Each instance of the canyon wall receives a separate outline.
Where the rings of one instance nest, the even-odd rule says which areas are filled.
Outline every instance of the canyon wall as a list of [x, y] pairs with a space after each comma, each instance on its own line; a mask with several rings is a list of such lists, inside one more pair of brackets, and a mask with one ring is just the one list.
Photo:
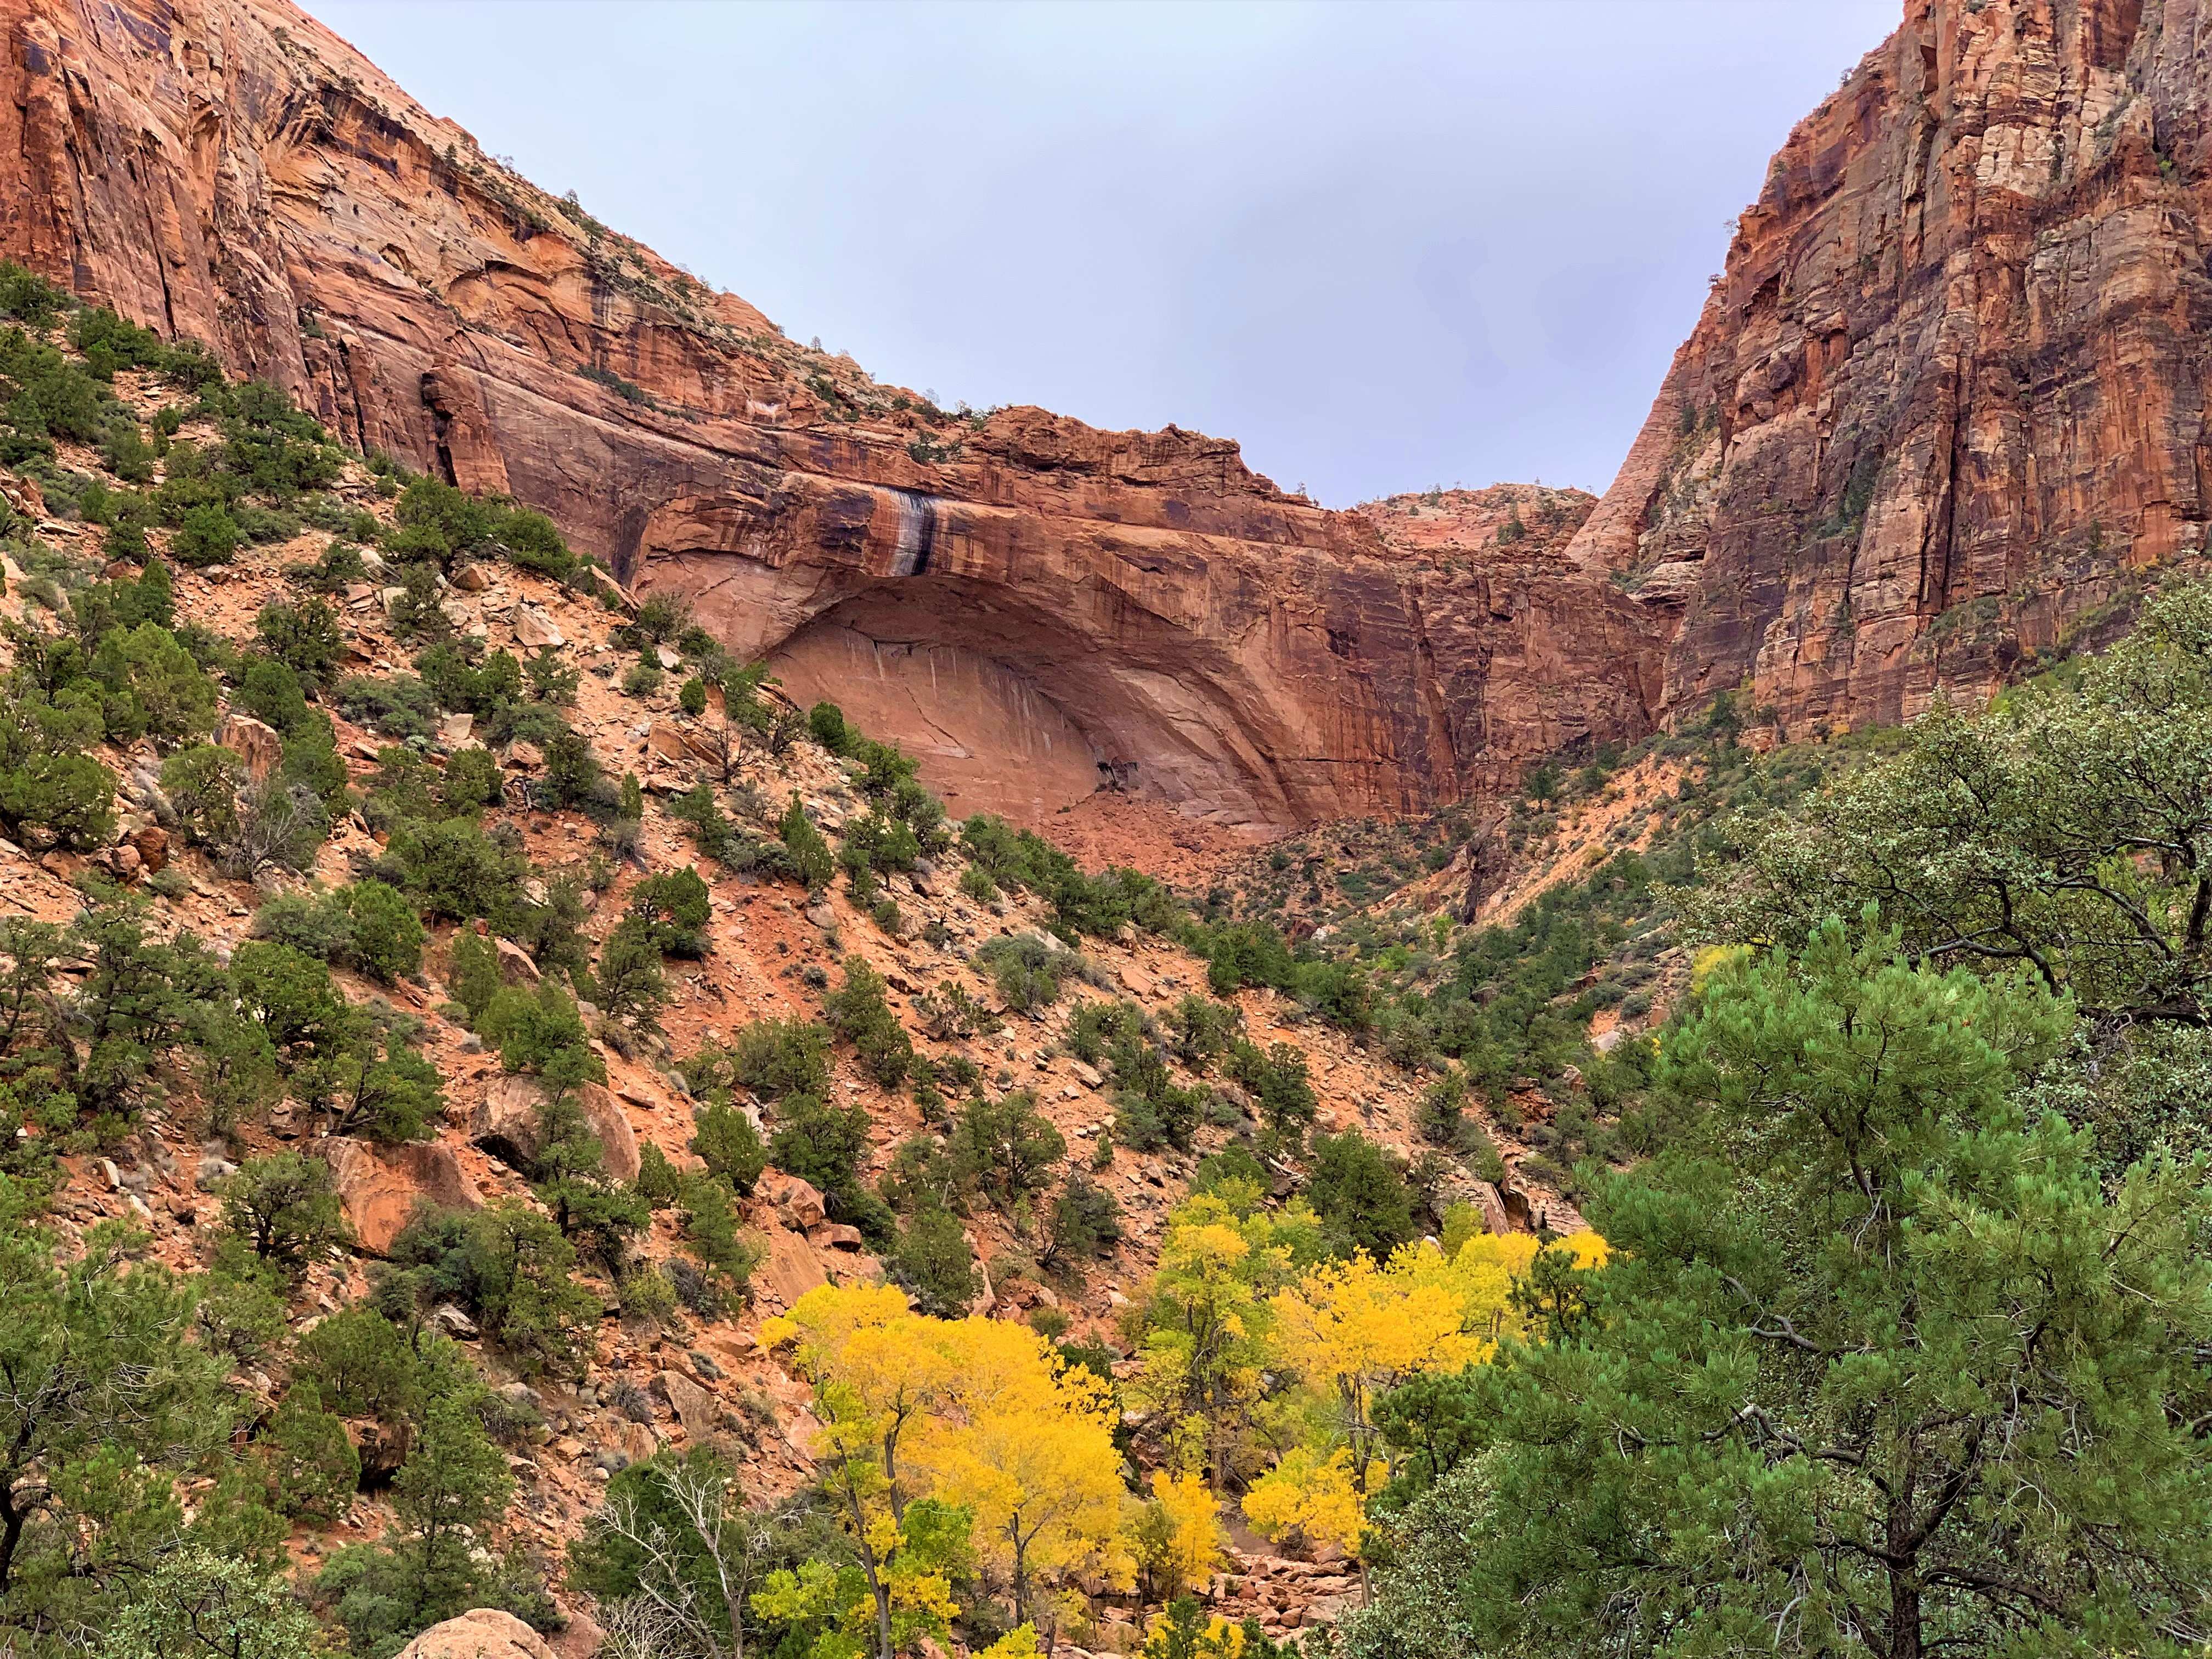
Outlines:
[[1351, 813], [1411, 811], [1499, 783], [1547, 750], [1647, 730], [1659, 690], [1666, 617], [1548, 550], [1445, 570], [1425, 550], [1391, 546], [1367, 518], [1324, 512], [1249, 471], [1234, 444], [1181, 431], [1106, 434], [1034, 409], [948, 414], [836, 357], [796, 346], [750, 306], [706, 286], [483, 155], [466, 131], [430, 116], [337, 37], [281, 0], [0, 0], [9, 51], [0, 148], [9, 173], [0, 250], [137, 319], [211, 343], [232, 368], [283, 386], [352, 443], [542, 507], [637, 590], [680, 589], [737, 650], [769, 655], [796, 695], [836, 696], [866, 729], [909, 744], [957, 808], [996, 807], [1035, 822], [1099, 787], [1139, 791], [1194, 815], [1261, 831]]
[[2206, 508], [2208, 88], [2212, 27], [2203, 0], [1911, 0], [1901, 28], [1789, 137], [1615, 483], [1593, 510], [1554, 491], [1406, 498], [1331, 514], [1252, 473], [1233, 443], [1182, 431], [1107, 433], [1031, 408], [950, 413], [784, 336], [763, 316], [514, 175], [283, 0], [0, 0], [9, 48], [0, 148], [9, 173], [0, 251], [291, 391], [351, 442], [544, 507], [637, 590], [678, 589], [737, 650], [768, 655], [797, 696], [836, 697], [866, 727], [911, 746], [957, 808], [993, 807], [1036, 823], [1097, 787], [1134, 791], [1214, 822], [1262, 831], [1348, 814], [1411, 811], [1498, 786], [1538, 754], [1638, 735], [1741, 690], [1793, 736], [1909, 716], [1942, 690], [1973, 695], [2107, 616], [2155, 569], [2202, 552]]
[[2208, 226], [2212, 226], [2212, 9], [2197, 0], [1910, 0], [1901, 28], [1792, 132], [1737, 228], [1722, 273], [1618, 479], [1569, 550], [1578, 563], [1684, 609], [1666, 664], [1662, 720], [1741, 686], [1795, 735], [1911, 716], [1939, 692], [1977, 696], [2024, 661], [2057, 647], [2157, 569], [2202, 552], [2207, 508]]

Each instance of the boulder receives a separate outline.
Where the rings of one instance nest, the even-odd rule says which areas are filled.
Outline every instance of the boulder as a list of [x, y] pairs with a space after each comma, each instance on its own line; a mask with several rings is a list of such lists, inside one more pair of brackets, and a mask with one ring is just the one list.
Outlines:
[[465, 1310], [455, 1304], [446, 1304], [436, 1307], [428, 1316], [428, 1322], [435, 1328], [458, 1340], [474, 1340], [481, 1334], [477, 1322]]
[[784, 1225], [803, 1233], [823, 1223], [827, 1217], [822, 1192], [804, 1180], [780, 1170], [771, 1170], [765, 1171], [755, 1189], [755, 1196], [774, 1208]]
[[471, 562], [463, 564], [456, 568], [451, 578], [452, 584], [455, 588], [466, 592], [483, 592], [492, 586], [491, 576], [484, 566]]
[[249, 776], [258, 782], [265, 780], [283, 762], [283, 739], [274, 728], [252, 716], [234, 712], [226, 715], [216, 730], [213, 742], [240, 757]]
[[566, 643], [564, 635], [546, 613], [536, 605], [526, 603], [516, 606], [513, 627], [517, 642], [532, 649], [558, 647]]
[[657, 1375], [652, 1390], [667, 1401], [694, 1445], [704, 1443], [714, 1434], [719, 1423], [719, 1411], [713, 1395], [679, 1371], [667, 1370]]
[[802, 1234], [776, 1227], [767, 1233], [768, 1255], [754, 1273], [753, 1284], [766, 1304], [787, 1310], [811, 1289], [829, 1281], [821, 1255]]
[[1505, 1236], [1516, 1231], [1498, 1188], [1489, 1182], [1477, 1178], [1470, 1181], [1471, 1200], [1482, 1217], [1486, 1231], [1496, 1236]]
[[[543, 1146], [539, 1114], [544, 1096], [536, 1082], [522, 1076], [506, 1075], [493, 1079], [471, 1119], [470, 1139], [486, 1152], [527, 1176], [535, 1171]], [[577, 1093], [586, 1121], [600, 1143], [604, 1170], [611, 1179], [626, 1182], [635, 1179], [641, 1163], [636, 1136], [621, 1104], [600, 1085], [585, 1084]]]
[[502, 983], [510, 986], [535, 986], [541, 981], [541, 972], [527, 951], [512, 940], [501, 937], [495, 943], [495, 952]]
[[474, 716], [470, 714], [463, 713], [443, 716], [439, 722], [438, 737], [440, 743], [450, 748], [467, 744], [471, 735]]
[[157, 873], [167, 866], [169, 860], [169, 842], [167, 831], [158, 825], [149, 825], [139, 830], [131, 836], [131, 844], [135, 849], [146, 872]]
[[397, 1656], [397, 1659], [559, 1659], [552, 1647], [520, 1620], [503, 1610], [475, 1609], [434, 1626], [418, 1635]]
[[649, 726], [646, 745], [649, 758], [679, 765], [687, 764], [696, 757], [691, 738], [678, 726], [665, 721], [655, 721]]
[[848, 1224], [825, 1222], [807, 1231], [807, 1241], [819, 1249], [832, 1249], [856, 1252], [866, 1249], [866, 1239], [860, 1231]]
[[364, 1249], [383, 1255], [420, 1202], [427, 1200], [441, 1207], [472, 1210], [483, 1207], [483, 1197], [459, 1165], [451, 1148], [436, 1143], [412, 1143], [381, 1148], [350, 1137], [326, 1137], [315, 1145], [331, 1169], [335, 1188], [348, 1220]]

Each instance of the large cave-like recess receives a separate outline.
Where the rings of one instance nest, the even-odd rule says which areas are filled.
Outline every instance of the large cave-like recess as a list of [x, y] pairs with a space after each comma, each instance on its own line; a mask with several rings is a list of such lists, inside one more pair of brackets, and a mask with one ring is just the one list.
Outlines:
[[1032, 826], [1103, 788], [1158, 799], [1184, 814], [1266, 836], [1300, 817], [1269, 763], [1270, 737], [1246, 731], [1229, 697], [1189, 656], [1188, 639], [1169, 635], [1152, 619], [1124, 615], [1111, 642], [1001, 588], [945, 580], [870, 584], [817, 611], [781, 639], [764, 642], [772, 669], [795, 702], [834, 701], [862, 732], [899, 744], [921, 760], [923, 777], [957, 815], [988, 811]]
[[924, 775], [955, 817], [988, 811], [1032, 826], [1092, 793], [1109, 779], [1100, 757], [1079, 728], [1031, 683], [995, 659], [950, 642], [883, 641], [841, 622], [823, 621], [802, 630], [770, 657], [770, 666], [787, 693], [804, 705], [824, 699], [837, 703], [854, 724], [872, 737], [896, 744], [921, 762]]

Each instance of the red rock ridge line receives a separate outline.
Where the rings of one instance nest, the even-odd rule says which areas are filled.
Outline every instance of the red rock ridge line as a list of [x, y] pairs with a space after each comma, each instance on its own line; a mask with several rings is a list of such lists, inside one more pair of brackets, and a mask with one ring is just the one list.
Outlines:
[[0, 100], [0, 153], [10, 174], [0, 249], [164, 332], [206, 339], [232, 368], [283, 385], [354, 443], [542, 507], [638, 588], [684, 588], [740, 649], [775, 652], [795, 678], [861, 660], [860, 716], [976, 779], [1047, 779], [1029, 817], [1103, 783], [1156, 796], [1193, 815], [1261, 830], [1350, 813], [1413, 810], [1498, 783], [1547, 750], [1648, 729], [1667, 619], [1563, 562], [1516, 558], [1443, 579], [1407, 569], [1359, 516], [1325, 513], [1249, 471], [1234, 443], [1181, 431], [1106, 434], [1030, 408], [953, 421], [839, 359], [795, 347], [742, 300], [717, 293], [488, 159], [462, 129], [428, 115], [349, 46], [282, 0], [0, 0], [12, 96]]
[[2209, 282], [2208, 9], [2202, 0], [1910, 0], [1901, 28], [1792, 132], [1736, 229], [1724, 270], [1618, 478], [1569, 550], [1577, 564], [1684, 608], [1657, 709], [1668, 720], [1741, 685], [1795, 733], [1911, 717], [1941, 691], [1977, 696], [2154, 568], [2200, 551], [2206, 514]]

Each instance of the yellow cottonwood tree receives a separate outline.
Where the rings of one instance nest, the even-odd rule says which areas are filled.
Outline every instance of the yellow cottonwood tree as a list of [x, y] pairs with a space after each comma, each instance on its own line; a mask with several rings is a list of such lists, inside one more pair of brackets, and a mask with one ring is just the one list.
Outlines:
[[1294, 1531], [1309, 1539], [1334, 1543], [1350, 1555], [1356, 1555], [1364, 1521], [1364, 1469], [1356, 1481], [1351, 1451], [1342, 1445], [1327, 1451], [1304, 1445], [1290, 1448], [1273, 1471], [1254, 1486], [1243, 1504], [1248, 1519], [1262, 1535], [1277, 1540]]
[[[813, 1450], [826, 1489], [837, 1502], [845, 1531], [852, 1538], [873, 1613], [878, 1659], [889, 1659], [921, 1634], [942, 1636], [953, 1610], [950, 1589], [928, 1549], [912, 1549], [905, 1522], [911, 1494], [899, 1474], [902, 1445], [927, 1419], [958, 1362], [943, 1322], [915, 1316], [896, 1287], [823, 1285], [806, 1294], [787, 1316], [765, 1322], [761, 1335], [771, 1346], [796, 1342], [799, 1364], [814, 1382], [816, 1411], [823, 1429]], [[827, 1592], [794, 1583], [773, 1588], [787, 1596]]]
[[1310, 1211], [1296, 1201], [1278, 1214], [1241, 1205], [1234, 1193], [1195, 1194], [1171, 1214], [1154, 1275], [1139, 1300], [1143, 1321], [1139, 1371], [1129, 1389], [1134, 1402], [1152, 1411], [1174, 1413], [1178, 1421], [1170, 1439], [1182, 1460], [1201, 1464], [1217, 1492], [1244, 1460], [1246, 1437], [1262, 1397], [1271, 1291], [1295, 1281], [1297, 1261], [1316, 1252], [1318, 1231]]
[[1128, 1537], [1129, 1506], [1112, 1437], [1113, 1402], [1109, 1385], [1085, 1367], [1070, 1367], [1036, 1334], [1006, 1322], [971, 1319], [959, 1322], [960, 1340], [972, 1354], [954, 1415], [934, 1422], [915, 1453], [938, 1497], [968, 1508], [975, 1518], [977, 1553], [1011, 1583], [1016, 1618], [1050, 1632], [1059, 1624], [1058, 1606], [1045, 1595], [1082, 1576], [1123, 1589], [1134, 1580]]
[[1161, 1600], [1172, 1600], [1194, 1586], [1203, 1584], [1220, 1563], [1225, 1536], [1220, 1517], [1218, 1499], [1200, 1474], [1189, 1471], [1173, 1472], [1154, 1470], [1149, 1478], [1153, 1498], [1139, 1525], [1139, 1546], [1149, 1592]]
[[977, 1554], [1011, 1584], [1018, 1620], [1054, 1629], [1058, 1610], [1050, 1595], [1079, 1575], [1121, 1588], [1133, 1578], [1127, 1538], [1128, 1504], [1112, 1437], [1113, 1407], [1109, 1387], [1085, 1368], [1069, 1367], [1043, 1339], [1021, 1325], [976, 1317], [947, 1322], [915, 1314], [896, 1288], [823, 1286], [807, 1293], [787, 1316], [763, 1327], [764, 1341], [795, 1344], [798, 1362], [813, 1380], [824, 1431], [816, 1449], [828, 1486], [845, 1509], [875, 1600], [884, 1654], [895, 1641], [901, 1566], [910, 1565], [901, 1526], [908, 1506], [926, 1498], [971, 1516]]
[[[1502, 1337], [1522, 1334], [1523, 1319], [1512, 1293], [1540, 1249], [1533, 1236], [1473, 1237], [1449, 1255], [1426, 1241], [1402, 1246], [1382, 1266], [1364, 1255], [1316, 1267], [1271, 1299], [1269, 1354], [1273, 1363], [1299, 1376], [1307, 1392], [1315, 1432], [1255, 1484], [1244, 1502], [1246, 1515], [1264, 1534], [1276, 1538], [1292, 1529], [1334, 1540], [1355, 1554], [1365, 1500], [1378, 1475], [1388, 1476], [1389, 1449], [1373, 1422], [1377, 1397], [1421, 1371], [1459, 1370], [1492, 1358]], [[1584, 1231], [1561, 1242], [1580, 1267], [1603, 1260], [1604, 1241]]]

